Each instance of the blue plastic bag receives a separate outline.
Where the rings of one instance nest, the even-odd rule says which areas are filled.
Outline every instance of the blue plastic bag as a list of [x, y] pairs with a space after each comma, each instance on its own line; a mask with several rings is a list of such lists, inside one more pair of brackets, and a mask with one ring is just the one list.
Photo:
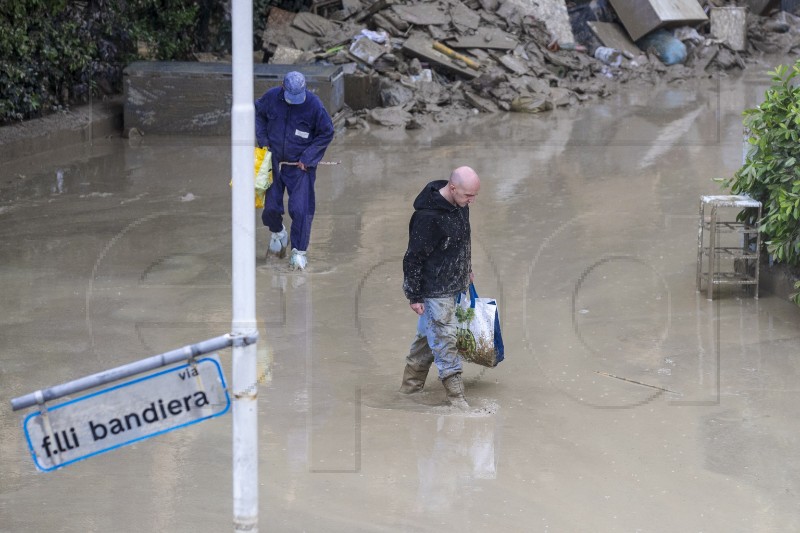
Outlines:
[[654, 31], [648, 34], [636, 41], [637, 46], [645, 51], [652, 49], [656, 56], [667, 66], [685, 62], [687, 55], [687, 50], [685, 44], [674, 36], [668, 31], [662, 28]]

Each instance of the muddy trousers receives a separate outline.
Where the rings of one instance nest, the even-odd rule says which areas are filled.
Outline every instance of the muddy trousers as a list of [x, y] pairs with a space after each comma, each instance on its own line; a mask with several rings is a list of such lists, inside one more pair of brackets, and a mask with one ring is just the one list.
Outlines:
[[315, 211], [315, 194], [314, 189], [316, 168], [310, 168], [305, 171], [293, 166], [284, 166], [280, 172], [274, 172], [277, 176], [267, 191], [265, 201], [265, 207], [262, 213], [262, 222], [273, 234], [282, 231], [284, 209], [283, 200], [285, 191], [288, 192], [288, 211], [292, 220], [290, 232], [291, 247], [304, 252], [308, 249], [312, 224]]
[[424, 298], [424, 313], [419, 317], [416, 338], [412, 343], [406, 361], [410, 365], [419, 369], [428, 368], [433, 361], [437, 365], [439, 379], [443, 380], [448, 377], [462, 371], [461, 361], [456, 348], [455, 296], [444, 298]]

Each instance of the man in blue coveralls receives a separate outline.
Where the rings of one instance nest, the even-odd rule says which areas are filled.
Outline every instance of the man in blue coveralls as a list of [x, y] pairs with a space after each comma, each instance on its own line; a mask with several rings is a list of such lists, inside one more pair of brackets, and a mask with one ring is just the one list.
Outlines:
[[[291, 269], [305, 270], [307, 263], [306, 253], [308, 248], [315, 207], [314, 187], [316, 176], [316, 169], [334, 135], [332, 120], [318, 97], [306, 89], [306, 79], [300, 72], [292, 71], [285, 75], [282, 85], [268, 90], [255, 103], [256, 139], [259, 147], [268, 147], [272, 155], [273, 183], [266, 192], [265, 207], [262, 213], [263, 224], [269, 228], [271, 235], [268, 252], [284, 258], [290, 239], [292, 251], [289, 265]], [[283, 202], [284, 190], [288, 191], [288, 209], [292, 222], [289, 236], [282, 221], [284, 212]]]

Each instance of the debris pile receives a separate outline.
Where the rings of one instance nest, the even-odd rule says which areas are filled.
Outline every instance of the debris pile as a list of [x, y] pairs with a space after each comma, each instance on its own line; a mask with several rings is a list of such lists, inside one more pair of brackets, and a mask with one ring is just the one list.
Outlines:
[[[620, 83], [639, 81], [647, 83], [667, 82], [710, 75], [727, 69], [744, 68], [761, 54], [789, 54], [800, 48], [800, 18], [780, 10], [766, 17], [747, 13], [732, 2], [687, 0], [686, 18], [666, 21], [654, 18], [651, 31], [639, 16], [633, 32], [628, 4], [649, 0], [595, 0], [583, 2], [507, 0], [313, 0], [310, 11], [295, 13], [277, 6], [269, 7], [263, 40], [264, 62], [300, 65], [314, 63], [343, 65], [346, 77], [363, 79], [355, 102], [346, 94], [350, 111], [345, 123], [350, 127], [363, 127], [369, 122], [396, 127], [417, 128], [431, 122], [459, 120], [480, 112], [509, 111], [535, 113], [610, 95]], [[630, 36], [647, 31], [635, 41]]]

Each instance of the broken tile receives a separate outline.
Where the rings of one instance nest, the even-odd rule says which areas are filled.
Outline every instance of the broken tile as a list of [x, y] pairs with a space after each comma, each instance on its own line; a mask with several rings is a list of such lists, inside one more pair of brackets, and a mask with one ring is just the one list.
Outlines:
[[386, 47], [373, 41], [370, 39], [363, 36], [355, 40], [354, 40], [349, 49], [349, 52], [354, 56], [367, 64], [371, 65], [382, 55], [387, 51]]
[[413, 5], [392, 5], [391, 8], [400, 18], [410, 24], [421, 26], [434, 25], [444, 25], [450, 22], [448, 15], [442, 9], [441, 5], [437, 3], [421, 3]]
[[469, 30], [476, 30], [479, 28], [480, 16], [474, 11], [468, 8], [458, 0], [451, 0], [449, 12], [453, 26], [460, 32], [465, 32]]
[[513, 50], [518, 44], [517, 39], [510, 34], [498, 28], [484, 28], [479, 29], [473, 34], [468, 36], [464, 35], [459, 36], [451, 40], [446, 43], [452, 48], [475, 48], [505, 50]]
[[527, 73], [529, 70], [527, 63], [522, 59], [513, 55], [509, 54], [505, 54], [497, 58], [500, 63], [512, 72], [516, 74], [521, 75]]

